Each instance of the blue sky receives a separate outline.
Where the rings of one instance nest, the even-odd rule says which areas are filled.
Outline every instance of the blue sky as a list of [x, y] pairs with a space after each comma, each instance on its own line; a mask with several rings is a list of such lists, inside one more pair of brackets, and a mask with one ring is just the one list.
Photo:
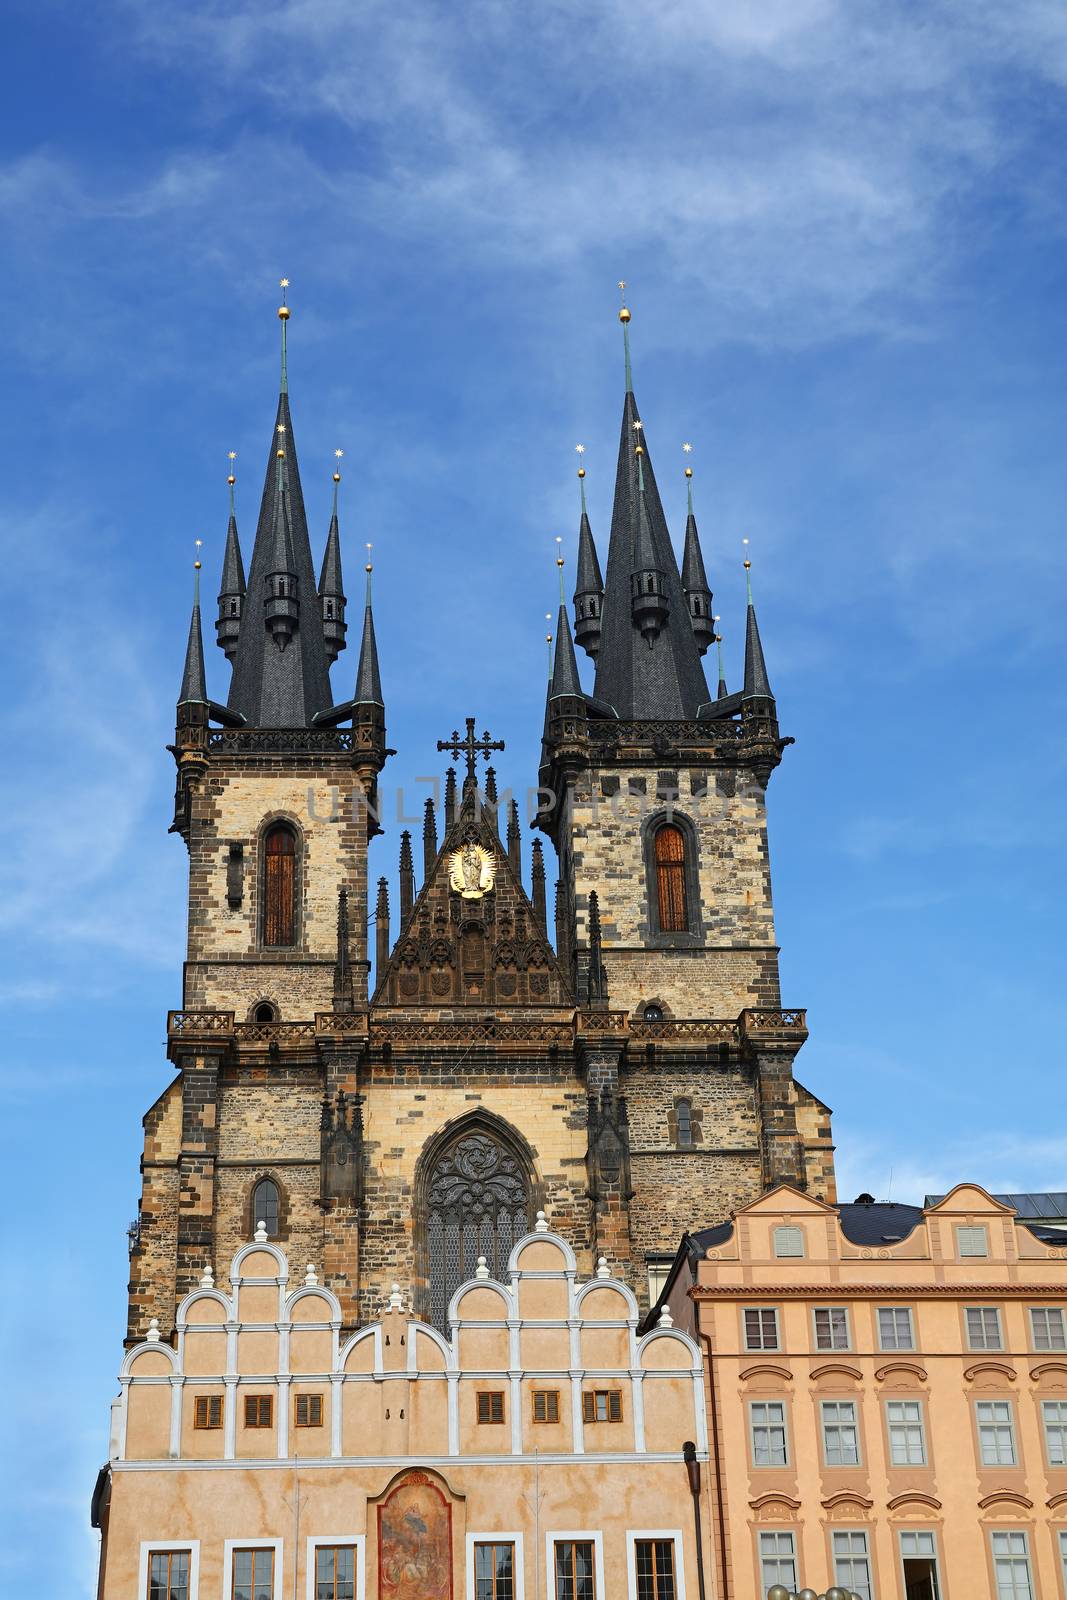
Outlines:
[[[226, 518], [226, 451], [238, 451], [238, 515], [248, 552], [277, 395], [277, 278], [292, 279], [290, 387], [306, 502], [321, 545], [334, 447], [346, 449], [341, 521], [351, 596], [366, 539], [375, 543], [376, 609], [396, 786], [435, 769], [434, 742], [468, 713], [508, 740], [501, 778], [522, 790], [535, 776], [556, 534], [572, 556], [577, 520], [574, 443], [585, 442], [591, 517], [604, 554], [623, 390], [615, 280], [628, 279], [637, 394], [673, 533], [683, 531], [682, 440], [693, 440], [697, 513], [735, 681], [742, 626], [741, 538], [750, 538], [762, 632], [789, 749], [768, 796], [785, 1003], [808, 1006], [811, 1031], [798, 1074], [834, 1107], [842, 1190], [913, 1199], [965, 1176], [998, 1187], [1067, 1188], [1062, 1088], [1063, 656], [1067, 215], [1062, 181], [1067, 13], [1058, 0], [909, 5], [890, 0], [591, 0], [530, 6], [324, 0], [88, 6], [8, 0], [0, 180], [4, 364], [0, 537], [5, 551], [2, 876], [3, 1368], [9, 1379], [0, 1587], [21, 1599], [91, 1594], [95, 1547], [86, 1519], [124, 1332], [125, 1230], [137, 1207], [140, 1117], [171, 1076], [163, 1054], [165, 1009], [180, 1002], [185, 850], [166, 833], [174, 777], [168, 754], [197, 536], [213, 594]], [[393, 819], [371, 869], [392, 873], [399, 829]], [[350, 693], [352, 651], [333, 670], [337, 698]], [[211, 689], [225, 697], [225, 660], [210, 648]]]

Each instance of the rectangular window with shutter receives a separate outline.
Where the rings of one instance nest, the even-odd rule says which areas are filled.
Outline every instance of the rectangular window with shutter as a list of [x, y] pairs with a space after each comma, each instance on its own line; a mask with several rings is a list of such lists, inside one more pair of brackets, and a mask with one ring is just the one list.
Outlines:
[[533, 1395], [533, 1422], [538, 1423], [559, 1423], [559, 1390], [534, 1390]]
[[249, 1394], [244, 1396], [244, 1419], [246, 1428], [271, 1428], [273, 1419], [273, 1395], [253, 1395]]
[[197, 1396], [194, 1405], [194, 1428], [199, 1430], [204, 1429], [220, 1429], [224, 1423], [222, 1414], [223, 1404], [221, 1396]]
[[957, 1226], [956, 1233], [958, 1255], [961, 1259], [972, 1258], [986, 1258], [988, 1254], [988, 1236], [985, 1226]]
[[323, 1420], [323, 1398], [321, 1394], [298, 1394], [295, 1398], [295, 1424], [298, 1428], [311, 1427], [321, 1427]]
[[479, 1424], [503, 1424], [505, 1420], [504, 1393], [500, 1391], [480, 1391], [477, 1395], [477, 1420]]
[[591, 1390], [583, 1392], [583, 1421], [588, 1423], [603, 1422], [622, 1422], [622, 1403], [621, 1390], [615, 1388], [609, 1390]]

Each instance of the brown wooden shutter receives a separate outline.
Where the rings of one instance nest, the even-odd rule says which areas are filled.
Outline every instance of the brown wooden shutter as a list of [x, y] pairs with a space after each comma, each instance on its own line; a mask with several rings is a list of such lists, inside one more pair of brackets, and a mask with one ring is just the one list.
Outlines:
[[302, 1394], [296, 1396], [295, 1405], [295, 1419], [297, 1427], [322, 1427], [322, 1396], [318, 1394]]
[[592, 1391], [584, 1391], [582, 1397], [583, 1421], [587, 1423], [595, 1422], [596, 1417], [596, 1404], [595, 1393]]
[[269, 946], [292, 946], [295, 942], [296, 843], [292, 831], [283, 824], [272, 828], [266, 836], [264, 867], [264, 943]]
[[685, 883], [685, 841], [680, 829], [669, 823], [657, 829], [655, 837], [655, 857], [658, 899], [659, 926], [662, 932], [687, 932], [689, 927]]
[[556, 1423], [559, 1419], [559, 1391], [538, 1390], [533, 1393], [533, 1418], [536, 1423]]
[[273, 1398], [269, 1395], [245, 1395], [245, 1426], [251, 1428], [269, 1428], [272, 1424], [272, 1410]]
[[613, 1389], [608, 1392], [608, 1420], [615, 1422], [622, 1420], [621, 1390]]
[[194, 1419], [194, 1428], [199, 1429], [216, 1429], [222, 1427], [222, 1396], [199, 1396], [195, 1398]]
[[504, 1420], [504, 1397], [503, 1392], [496, 1391], [492, 1392], [479, 1392], [477, 1398], [477, 1417], [479, 1423], [492, 1424], [502, 1424]]

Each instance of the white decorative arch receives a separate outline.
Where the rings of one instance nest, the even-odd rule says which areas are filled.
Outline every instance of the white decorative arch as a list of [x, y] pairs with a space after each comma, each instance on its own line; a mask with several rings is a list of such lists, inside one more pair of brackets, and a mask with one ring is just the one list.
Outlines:
[[[577, 1273], [576, 1257], [572, 1248], [562, 1236], [550, 1231], [538, 1231], [534, 1230], [521, 1237], [514, 1246], [508, 1259], [508, 1273], [510, 1278], [522, 1274], [523, 1270], [518, 1267], [518, 1258], [523, 1249], [531, 1243], [550, 1243], [559, 1247], [563, 1254], [565, 1264], [564, 1271], [572, 1275]], [[541, 1272], [547, 1269], [525, 1269]]]
[[291, 1322], [293, 1308], [301, 1299], [312, 1296], [318, 1297], [326, 1301], [330, 1309], [329, 1321], [339, 1327], [342, 1319], [342, 1313], [339, 1301], [332, 1291], [323, 1285], [312, 1285], [302, 1284], [287, 1296], [284, 1303], [287, 1316]]
[[267, 1241], [251, 1241], [239, 1249], [232, 1259], [229, 1275], [231, 1284], [235, 1289], [242, 1280], [241, 1269], [246, 1258], [254, 1252], [263, 1252], [269, 1254], [274, 1258], [279, 1270], [274, 1279], [278, 1284], [283, 1286], [288, 1282], [289, 1271], [287, 1258], [281, 1248]]
[[[227, 1321], [236, 1318], [236, 1308], [235, 1299], [217, 1288], [206, 1289], [198, 1288], [183, 1298], [178, 1307], [176, 1318], [176, 1326], [179, 1332], [184, 1332], [188, 1324], [188, 1313], [192, 1305], [199, 1301], [213, 1301], [221, 1305]], [[212, 1324], [196, 1324], [192, 1326], [210, 1328], [223, 1326]]]
[[622, 1281], [614, 1277], [600, 1278], [595, 1276], [583, 1284], [576, 1290], [574, 1304], [577, 1312], [586, 1296], [598, 1289], [611, 1289], [621, 1294], [627, 1307], [627, 1320], [635, 1325], [639, 1315], [638, 1304], [632, 1290]]
[[[458, 1358], [454, 1345], [437, 1329], [430, 1324], [419, 1320], [411, 1320], [409, 1325], [407, 1368], [409, 1372], [417, 1373], [421, 1370], [418, 1365], [416, 1353], [417, 1337], [423, 1334], [441, 1350], [445, 1358], [446, 1371], [458, 1371]], [[485, 1280], [475, 1280], [481, 1284]]]
[[677, 1328], [663, 1328], [655, 1327], [641, 1338], [637, 1347], [639, 1363], [646, 1348], [654, 1341], [660, 1339], [667, 1339], [679, 1342], [689, 1351], [691, 1358], [691, 1369], [694, 1375], [702, 1377], [703, 1371], [700, 1351], [694, 1340], [682, 1330]]
[[162, 1340], [157, 1341], [143, 1341], [126, 1353], [120, 1369], [120, 1378], [130, 1378], [132, 1362], [146, 1353], [164, 1354], [174, 1374], [182, 1372], [177, 1351], [168, 1343]]
[[[494, 1291], [500, 1295], [504, 1303], [504, 1317], [517, 1317], [517, 1303], [514, 1291], [493, 1278], [474, 1278], [466, 1281], [457, 1288], [449, 1302], [448, 1319], [450, 1327], [462, 1321], [458, 1314], [458, 1305], [464, 1295], [474, 1289], [486, 1289]], [[479, 1318], [479, 1323], [487, 1319]]]
[[343, 1373], [349, 1356], [358, 1344], [368, 1339], [372, 1339], [374, 1352], [373, 1371], [377, 1375], [384, 1371], [382, 1341], [382, 1326], [379, 1321], [364, 1326], [351, 1335], [338, 1352], [338, 1372]]

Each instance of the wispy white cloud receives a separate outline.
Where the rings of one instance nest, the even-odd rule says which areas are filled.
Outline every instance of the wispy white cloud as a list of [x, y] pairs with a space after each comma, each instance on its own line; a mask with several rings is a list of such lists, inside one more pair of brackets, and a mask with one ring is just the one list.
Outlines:
[[973, 1181], [993, 1193], [1067, 1191], [1067, 1136], [1036, 1136], [1025, 1126], [980, 1130], [955, 1139], [946, 1139], [941, 1126], [926, 1134], [918, 1123], [906, 1134], [874, 1139], [866, 1129], [836, 1125], [838, 1193], [841, 1200], [852, 1200], [860, 1192], [871, 1192], [878, 1198], [921, 1204], [926, 1193], [944, 1193], [960, 1182]]

